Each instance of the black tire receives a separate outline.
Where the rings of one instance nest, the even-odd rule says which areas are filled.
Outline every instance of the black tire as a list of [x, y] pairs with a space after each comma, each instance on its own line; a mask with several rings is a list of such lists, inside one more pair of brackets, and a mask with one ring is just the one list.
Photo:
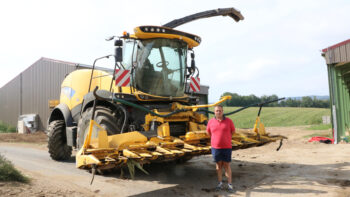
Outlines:
[[[118, 110], [113, 113], [111, 109], [100, 106], [97, 106], [95, 112], [94, 120], [107, 131], [107, 135], [119, 134], [121, 130], [122, 124], [123, 126], [124, 117], [123, 112], [122, 112]], [[77, 146], [80, 150], [83, 144], [89, 128], [89, 123], [92, 116], [92, 108], [88, 108], [85, 112], [84, 111], [78, 123], [77, 138]], [[93, 133], [92, 135], [93, 137], [97, 137], [97, 133]]]
[[65, 124], [63, 120], [54, 120], [56, 121], [52, 121], [48, 127], [48, 137], [49, 135], [48, 144], [48, 151], [50, 155], [51, 158], [58, 161], [66, 160], [70, 159], [70, 158], [72, 154], [72, 147], [68, 146], [67, 144], [66, 135]]

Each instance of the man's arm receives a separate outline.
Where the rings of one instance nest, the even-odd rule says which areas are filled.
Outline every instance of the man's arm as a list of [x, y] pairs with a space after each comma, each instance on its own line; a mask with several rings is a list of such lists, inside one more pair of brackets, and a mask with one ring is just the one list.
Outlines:
[[233, 121], [231, 119], [231, 132], [232, 134], [235, 133], [235, 127]]
[[211, 136], [210, 125], [210, 121], [209, 121], [206, 128], [206, 131], [209, 136]]
[[211, 136], [211, 133], [209, 127], [207, 125], [207, 130], [206, 131], [209, 136]]

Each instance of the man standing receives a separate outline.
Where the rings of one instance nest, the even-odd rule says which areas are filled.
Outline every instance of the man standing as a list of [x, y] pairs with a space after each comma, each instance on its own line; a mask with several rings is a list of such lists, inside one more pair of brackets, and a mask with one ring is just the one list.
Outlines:
[[232, 145], [231, 143], [232, 135], [235, 131], [234, 125], [231, 119], [227, 118], [223, 115], [223, 108], [220, 104], [214, 107], [215, 117], [210, 120], [207, 125], [207, 132], [211, 137], [211, 145], [212, 149], [211, 150], [213, 158], [216, 163], [216, 169], [219, 183], [215, 190], [220, 190], [223, 188], [222, 177], [222, 169], [225, 169], [225, 174], [227, 178], [228, 184], [228, 190], [233, 193], [232, 180], [232, 176], [230, 164], [231, 160], [232, 150]]

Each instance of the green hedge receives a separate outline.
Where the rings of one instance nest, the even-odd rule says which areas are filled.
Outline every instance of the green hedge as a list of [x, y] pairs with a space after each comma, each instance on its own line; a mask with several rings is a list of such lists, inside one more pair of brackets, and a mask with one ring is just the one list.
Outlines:
[[16, 127], [11, 126], [2, 122], [1, 120], [0, 122], [0, 133], [15, 133], [16, 131]]

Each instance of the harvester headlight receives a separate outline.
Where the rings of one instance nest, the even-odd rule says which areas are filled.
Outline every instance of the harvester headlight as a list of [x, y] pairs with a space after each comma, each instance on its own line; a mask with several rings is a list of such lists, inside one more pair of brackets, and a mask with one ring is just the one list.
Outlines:
[[148, 27], [145, 27], [145, 31], [149, 31]]
[[155, 30], [158, 32], [160, 32], [160, 29], [158, 28]]
[[154, 28], [151, 28], [150, 31], [153, 32], [154, 32]]
[[202, 40], [198, 37], [194, 37], [195, 41], [200, 42]]
[[165, 33], [165, 29], [162, 29], [162, 32]]

